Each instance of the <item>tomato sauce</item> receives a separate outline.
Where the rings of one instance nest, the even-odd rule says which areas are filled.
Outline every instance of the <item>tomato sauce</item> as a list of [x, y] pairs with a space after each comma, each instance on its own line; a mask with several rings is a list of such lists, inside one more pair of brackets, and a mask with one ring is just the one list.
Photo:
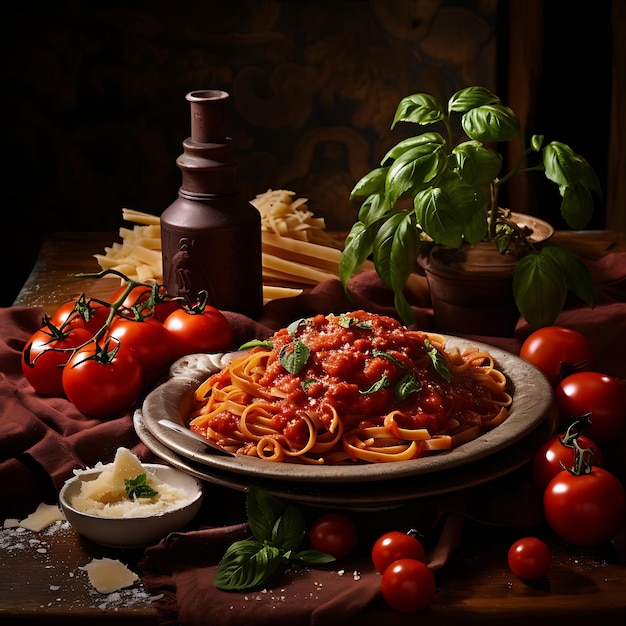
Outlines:
[[[302, 322], [295, 330], [283, 329], [274, 335], [272, 351], [263, 376], [258, 382], [265, 388], [273, 388], [286, 395], [274, 420], [274, 426], [287, 434], [293, 445], [305, 444], [308, 437], [306, 428], [297, 429], [294, 422], [301, 414], [316, 415], [327, 429], [330, 424], [333, 406], [342, 419], [346, 430], [357, 427], [381, 426], [386, 415], [395, 409], [400, 411], [398, 422], [402, 428], [427, 428], [432, 435], [445, 432], [450, 418], [456, 419], [461, 423], [472, 423], [480, 409], [480, 397], [485, 391], [475, 388], [475, 380], [470, 377], [456, 376], [449, 383], [436, 371], [425, 344], [427, 333], [410, 332], [394, 319], [358, 311], [341, 316], [317, 316]], [[290, 350], [296, 340], [308, 348], [309, 355], [297, 371], [289, 373], [281, 361], [281, 354]], [[420, 386], [405, 397], [397, 397], [397, 388], [409, 374]]]

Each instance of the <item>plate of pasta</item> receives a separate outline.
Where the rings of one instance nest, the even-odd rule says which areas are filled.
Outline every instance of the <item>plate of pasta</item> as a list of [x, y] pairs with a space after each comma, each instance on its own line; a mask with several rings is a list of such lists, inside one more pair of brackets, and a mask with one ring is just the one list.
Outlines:
[[[168, 380], [148, 394], [141, 409], [142, 425], [150, 436], [177, 455], [220, 472], [278, 481], [328, 483], [355, 483], [407, 478], [447, 471], [486, 458], [526, 438], [547, 421], [552, 403], [552, 388], [537, 368], [516, 356], [490, 345], [451, 336], [408, 329], [392, 318], [359, 311], [339, 315], [329, 314], [295, 321], [264, 341], [254, 341], [233, 353], [188, 355], [173, 365]], [[164, 418], [221, 447], [225, 454], [162, 425]]]

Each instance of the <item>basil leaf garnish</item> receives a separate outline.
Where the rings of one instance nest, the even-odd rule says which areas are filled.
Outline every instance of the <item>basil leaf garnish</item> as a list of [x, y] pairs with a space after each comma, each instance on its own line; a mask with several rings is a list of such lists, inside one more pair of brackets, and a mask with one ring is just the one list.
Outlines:
[[305, 318], [301, 318], [297, 320], [296, 320], [290, 324], [287, 328], [288, 333], [290, 337], [295, 337], [296, 334], [300, 326], [302, 326], [306, 325], [307, 320]]
[[301, 387], [306, 393], [310, 386], [318, 382], [317, 379], [308, 379], [306, 380], [301, 382]]
[[143, 473], [134, 478], [124, 478], [125, 489], [127, 497], [132, 500], [135, 500], [139, 498], [151, 498], [159, 493], [147, 484], [147, 477], [146, 473]]
[[243, 540], [234, 543], [230, 546], [221, 560], [216, 571], [214, 583], [217, 588], [228, 591], [246, 589], [255, 587], [267, 580], [276, 572], [281, 562], [280, 550], [276, 547], [253, 540]]
[[419, 392], [422, 388], [420, 381], [416, 378], [414, 374], [410, 373], [402, 378], [397, 384], [394, 390], [394, 398], [399, 402], [405, 399], [412, 393]]
[[370, 320], [359, 320], [358, 318], [350, 316], [343, 315], [338, 318], [338, 324], [344, 328], [348, 328], [353, 326], [365, 330], [371, 329], [372, 323]]
[[428, 339], [424, 339], [424, 345], [436, 371], [449, 383], [451, 380], [451, 374], [445, 357], [433, 346]]
[[364, 391], [358, 390], [362, 395], [366, 395], [374, 393], [379, 390], [383, 388], [388, 387], [390, 383], [387, 375], [383, 375], [379, 380], [372, 384], [368, 390]]
[[405, 364], [400, 361], [395, 357], [389, 353], [378, 349], [372, 349], [372, 355], [378, 357], [385, 358], [393, 362], [397, 365], [402, 368], [406, 368]]
[[279, 353], [279, 361], [284, 368], [291, 374], [297, 374], [304, 366], [308, 360], [310, 355], [310, 350], [304, 343], [298, 340], [296, 340], [289, 344], [284, 345]]
[[265, 347], [272, 350], [273, 344], [271, 339], [262, 340], [254, 339], [242, 344], [239, 348], [239, 350], [247, 350], [256, 347], [260, 346]]

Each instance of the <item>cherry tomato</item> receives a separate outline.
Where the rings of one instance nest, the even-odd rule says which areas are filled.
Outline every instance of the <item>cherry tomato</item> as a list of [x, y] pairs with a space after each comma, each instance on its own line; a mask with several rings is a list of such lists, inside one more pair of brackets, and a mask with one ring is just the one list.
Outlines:
[[93, 336], [103, 327], [108, 317], [110, 310], [108, 307], [92, 300], [87, 300], [83, 295], [77, 299], [68, 301], [60, 305], [50, 317], [51, 323], [60, 328], [66, 329], [72, 327], [81, 327], [86, 328]]
[[567, 377], [556, 386], [554, 393], [556, 404], [562, 425], [566, 425], [576, 418], [589, 413], [591, 424], [585, 433], [600, 446], [616, 440], [626, 431], [626, 390], [618, 379], [598, 372], [578, 372]]
[[382, 596], [390, 607], [399, 612], [406, 613], [416, 613], [431, 605], [436, 593], [436, 585], [434, 573], [426, 564], [419, 560], [413, 559], [400, 559], [391, 564], [384, 572], [382, 576], [381, 587]]
[[201, 353], [223, 352], [232, 349], [233, 337], [233, 331], [226, 317], [217, 309], [208, 304], [201, 312], [180, 308], [169, 315], [164, 322], [164, 326], [171, 333], [174, 358], [179, 358], [188, 354]]
[[33, 333], [26, 343], [22, 353], [21, 365], [24, 376], [35, 390], [42, 395], [53, 397], [64, 397], [62, 378], [63, 369], [74, 349], [89, 341], [93, 336], [91, 332], [82, 327], [73, 327], [61, 330], [53, 324], [49, 323]]
[[373, 563], [379, 572], [383, 573], [389, 565], [395, 561], [404, 558], [410, 558], [425, 562], [425, 551], [420, 541], [412, 535], [397, 531], [390, 531], [378, 538], [373, 547], [371, 555]]
[[550, 548], [541, 540], [534, 537], [526, 537], [518, 540], [510, 547], [507, 558], [510, 569], [518, 578], [528, 580], [535, 580], [546, 575], [551, 564], [552, 556]]
[[309, 540], [312, 548], [333, 556], [337, 558], [343, 557], [350, 553], [356, 546], [357, 542], [357, 531], [354, 522], [348, 517], [339, 513], [330, 513], [322, 516], [313, 523], [309, 531]]
[[131, 407], [138, 399], [142, 390], [142, 370], [132, 351], [110, 341], [101, 346], [93, 342], [75, 352], [69, 360], [63, 370], [62, 382], [66, 395], [79, 411], [91, 417], [102, 418], [112, 417]]
[[120, 317], [114, 320], [109, 330], [109, 336], [117, 339], [120, 344], [131, 350], [136, 357], [146, 377], [150, 377], [154, 374], [161, 372], [172, 360], [172, 348], [170, 334], [163, 324], [155, 318], [150, 317], [140, 321], [136, 321]]
[[520, 350], [520, 357], [534, 365], [542, 372], [553, 386], [557, 385], [562, 378], [576, 371], [590, 369], [594, 366], [595, 358], [593, 344], [583, 335], [577, 331], [559, 326], [548, 326], [539, 329], [530, 334], [523, 343]]
[[[568, 440], [568, 433], [562, 432], [554, 435], [547, 440], [532, 457], [532, 465], [533, 481], [542, 492], [551, 480], [565, 468], [572, 468], [575, 462], [576, 452], [572, 442]], [[601, 450], [593, 440], [583, 434], [577, 434], [576, 439], [581, 448], [589, 449], [592, 453], [592, 463], [596, 466], [604, 466], [604, 457]]]
[[621, 529], [626, 521], [626, 492], [622, 484], [613, 474], [602, 468], [592, 467], [589, 472], [578, 475], [567, 470], [562, 471], [550, 481], [544, 493], [544, 514], [549, 525], [556, 534], [569, 543], [579, 546], [588, 547], [598, 545], [611, 540]]

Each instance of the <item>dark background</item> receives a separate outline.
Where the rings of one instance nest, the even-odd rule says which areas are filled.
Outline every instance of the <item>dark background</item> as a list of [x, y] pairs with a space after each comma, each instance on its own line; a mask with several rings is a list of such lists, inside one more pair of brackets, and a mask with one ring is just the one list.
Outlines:
[[[423, 90], [445, 100], [457, 89], [479, 83], [497, 92], [505, 102], [511, 75], [509, 2], [501, 0], [308, 0], [245, 0], [190, 2], [143, 1], [129, 2], [78, 0], [30, 4], [11, 0], [3, 5], [3, 68], [2, 265], [4, 278], [0, 305], [9, 306], [30, 271], [43, 238], [59, 231], [118, 231], [123, 206], [159, 215], [176, 197], [181, 175], [174, 163], [190, 130], [187, 92], [198, 89], [223, 89], [231, 94], [229, 109], [230, 130], [241, 165], [242, 192], [249, 198], [270, 188], [288, 188], [309, 199], [309, 205], [333, 229], [349, 229], [357, 210], [347, 197], [354, 183], [373, 166], [399, 137], [388, 129], [398, 102], [403, 96]], [[531, 131], [568, 143], [592, 163], [605, 187], [611, 89], [611, 57], [610, 0], [581, 3], [552, 0], [543, 3], [542, 74], [536, 83]], [[559, 225], [558, 200], [549, 193], [527, 210]], [[600, 204], [590, 228], [604, 227], [604, 210]]]

